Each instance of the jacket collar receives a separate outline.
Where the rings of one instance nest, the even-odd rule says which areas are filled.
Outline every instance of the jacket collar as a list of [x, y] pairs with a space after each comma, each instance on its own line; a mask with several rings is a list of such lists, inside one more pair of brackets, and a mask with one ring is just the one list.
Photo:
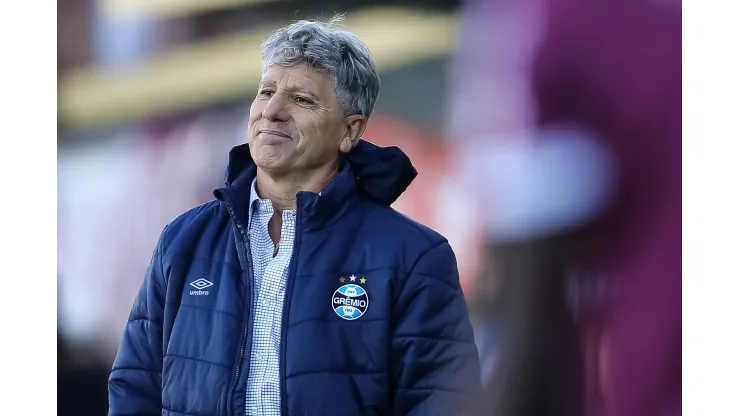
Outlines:
[[[345, 156], [341, 164], [339, 172], [320, 193], [306, 192], [299, 192], [297, 196], [298, 220], [302, 225], [311, 228], [319, 228], [330, 224], [342, 216], [352, 205], [358, 197], [368, 199], [383, 205], [390, 206], [407, 188], [417, 176], [417, 172], [406, 154], [397, 147], [381, 147], [361, 139], [354, 149]], [[241, 224], [247, 224], [246, 217], [248, 210], [251, 185], [256, 176], [257, 169], [249, 150], [248, 143], [234, 147], [231, 151], [225, 177], [225, 187], [216, 189], [213, 194], [232, 208], [232, 213]]]

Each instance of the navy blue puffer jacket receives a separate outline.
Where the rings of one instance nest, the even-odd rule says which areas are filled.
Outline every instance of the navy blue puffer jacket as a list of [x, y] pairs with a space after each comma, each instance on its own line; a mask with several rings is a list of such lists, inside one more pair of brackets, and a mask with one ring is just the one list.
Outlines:
[[[447, 241], [437, 233], [391, 209], [390, 204], [397, 199], [417, 175], [409, 160], [398, 148], [384, 148], [362, 141], [345, 159], [338, 175], [318, 194], [302, 192], [297, 195], [296, 233], [285, 299], [280, 367], [283, 416], [425, 415], [458, 415], [470, 404], [479, 387], [478, 355], [453, 253]], [[245, 397], [251, 341], [252, 295], [248, 242], [246, 229], [250, 188], [257, 171], [246, 144], [232, 149], [225, 187], [215, 191], [216, 199], [193, 209], [172, 221], [163, 231], [125, 329], [109, 382], [110, 415], [245, 415]], [[365, 278], [366, 304], [353, 304], [365, 314], [354, 320], [342, 319], [335, 311], [332, 300], [341, 284], [338, 277], [354, 274]], [[208, 296], [191, 296], [189, 284], [203, 277], [211, 283]]]

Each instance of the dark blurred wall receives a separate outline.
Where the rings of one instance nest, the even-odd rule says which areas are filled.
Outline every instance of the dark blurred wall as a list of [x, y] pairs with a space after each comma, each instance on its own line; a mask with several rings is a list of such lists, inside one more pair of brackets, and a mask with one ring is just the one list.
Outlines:
[[89, 0], [57, 0], [58, 30], [57, 37], [58, 59], [58, 74], [62, 74], [71, 69], [84, 66], [90, 62], [91, 54], [90, 45], [92, 14], [92, 9]]
[[109, 374], [108, 367], [102, 361], [92, 360], [80, 360], [79, 356], [89, 354], [83, 349], [77, 349], [68, 344], [62, 335], [58, 333], [58, 358], [57, 403], [59, 416], [102, 416], [107, 414], [108, 410], [107, 382]]

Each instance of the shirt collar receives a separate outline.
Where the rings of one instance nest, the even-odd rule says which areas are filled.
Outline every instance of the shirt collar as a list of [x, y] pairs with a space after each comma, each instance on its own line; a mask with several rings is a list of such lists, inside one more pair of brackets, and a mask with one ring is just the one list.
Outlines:
[[[261, 199], [257, 192], [256, 185], [257, 181], [256, 178], [252, 181], [250, 192], [249, 215], [248, 219], [250, 226], [253, 212], [254, 213], [255, 209], [260, 210], [260, 206], [271, 211], [272, 211], [272, 204], [271, 200]], [[295, 213], [295, 210], [286, 210], [285, 213], [288, 213], [288, 215]]]
[[[251, 222], [255, 208], [259, 206], [259, 203], [262, 201], [259, 196], [256, 189], [256, 177], [252, 182], [250, 193], [249, 214], [248, 218], [249, 226], [251, 226]], [[267, 200], [266, 203], [271, 203], [271, 201]]]

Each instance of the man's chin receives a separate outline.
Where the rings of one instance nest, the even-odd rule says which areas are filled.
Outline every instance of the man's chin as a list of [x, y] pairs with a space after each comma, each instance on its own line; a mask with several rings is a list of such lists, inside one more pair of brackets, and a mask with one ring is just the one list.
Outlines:
[[273, 159], [269, 159], [267, 160], [255, 160], [255, 165], [256, 163], [258, 169], [267, 173], [273, 176], [283, 176], [289, 173], [294, 170], [291, 163], [287, 160]]

